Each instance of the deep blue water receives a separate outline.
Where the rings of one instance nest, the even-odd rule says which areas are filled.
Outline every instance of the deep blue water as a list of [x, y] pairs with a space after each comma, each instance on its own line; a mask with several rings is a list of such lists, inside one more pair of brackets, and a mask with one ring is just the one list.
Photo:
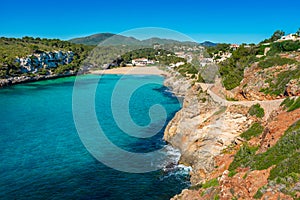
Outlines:
[[[0, 158], [1, 162], [0, 169], [0, 199], [168, 199], [178, 193], [188, 185], [187, 172], [182, 168], [176, 168], [168, 173], [161, 170], [145, 173], [130, 173], [118, 171], [106, 166], [93, 157], [81, 142], [74, 123], [72, 109], [72, 95], [75, 77], [68, 77], [59, 79], [23, 84], [1, 89], [0, 94]], [[120, 76], [114, 75], [103, 75], [95, 96], [95, 109], [99, 123], [109, 140], [121, 148], [131, 152], [150, 152], [166, 146], [162, 139], [164, 127], [180, 108], [180, 104], [177, 99], [167, 92], [163, 84], [163, 78], [158, 76], [126, 76], [125, 80], [120, 80]], [[158, 82], [161, 84], [148, 84], [141, 87], [132, 94], [129, 104], [129, 111], [133, 121], [140, 126], [144, 126], [150, 123], [149, 108], [155, 104], [159, 104], [165, 108], [167, 115], [167, 122], [160, 121], [158, 115], [157, 120], [145, 130], [149, 132], [157, 126], [163, 126], [159, 133], [152, 137], [143, 139], [127, 135], [117, 125], [114, 120], [111, 108], [111, 100], [114, 89], [117, 83], [124, 85], [129, 84], [138, 84], [145, 80]], [[80, 77], [84, 83], [80, 89], [83, 99], [89, 90], [89, 84], [94, 84], [98, 77], [93, 74]], [[177, 153], [168, 147], [169, 151], [165, 151], [171, 160], [178, 157]]]

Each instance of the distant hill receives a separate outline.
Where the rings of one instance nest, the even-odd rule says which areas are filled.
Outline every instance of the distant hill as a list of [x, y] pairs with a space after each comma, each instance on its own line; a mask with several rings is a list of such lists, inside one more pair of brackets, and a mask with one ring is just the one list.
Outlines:
[[76, 44], [93, 45], [97, 45], [101, 43], [102, 41], [102, 45], [126, 45], [147, 46], [151, 46], [154, 44], [162, 44], [160, 45], [169, 44], [178, 44], [195, 45], [199, 45], [199, 44], [195, 42], [185, 41], [180, 41], [169, 39], [164, 39], [155, 37], [143, 40], [139, 40], [133, 37], [129, 37], [110, 33], [98, 33], [100, 34], [95, 34], [90, 36], [71, 39], [68, 41]]
[[209, 41], [205, 41], [205, 42], [200, 43], [200, 45], [206, 47], [210, 47], [217, 46], [217, 43], [214, 43]]
[[71, 39], [70, 38], [69, 42], [77, 44], [92, 45], [97, 45], [102, 42], [108, 43], [111, 45], [121, 45], [125, 44], [130, 45], [137, 45], [141, 42], [140, 41], [132, 37], [128, 37], [120, 35], [109, 33], [98, 33], [100, 34], [96, 34], [89, 36], [77, 38]]

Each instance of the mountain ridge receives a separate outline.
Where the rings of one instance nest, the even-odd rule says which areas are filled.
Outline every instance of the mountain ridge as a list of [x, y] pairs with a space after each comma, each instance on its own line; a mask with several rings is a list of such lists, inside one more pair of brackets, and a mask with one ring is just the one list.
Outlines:
[[207, 46], [205, 47], [211, 46], [215, 46], [218, 44], [208, 41], [204, 41], [206, 42], [201, 43], [190, 41], [179, 41], [177, 40], [164, 38], [154, 37], [142, 40], [140, 40], [134, 37], [130, 36], [125, 36], [117, 34], [109, 33], [96, 33], [98, 34], [89, 35], [89, 36], [73, 38], [67, 41], [77, 44], [92, 45], [98, 45], [102, 42], [102, 45], [128, 45], [147, 46], [151, 46], [155, 44], [183, 44], [196, 45]]

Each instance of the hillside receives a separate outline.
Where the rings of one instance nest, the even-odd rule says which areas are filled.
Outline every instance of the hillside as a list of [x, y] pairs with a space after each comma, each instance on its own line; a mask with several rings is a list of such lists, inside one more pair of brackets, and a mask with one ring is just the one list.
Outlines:
[[97, 45], [103, 42], [102, 45], [140, 45], [140, 41], [132, 37], [128, 37], [120, 35], [109, 33], [98, 33], [100, 34], [96, 34], [89, 36], [84, 37], [76, 38], [69, 40], [69, 42], [77, 44], [92, 45]]
[[[272, 37], [269, 43], [235, 46], [228, 44], [219, 44], [214, 47], [208, 47], [207, 51], [218, 65], [208, 65], [199, 70], [194, 67], [188, 70], [187, 66], [175, 68], [182, 76], [174, 75], [167, 79], [165, 84], [173, 89], [175, 95], [184, 97], [183, 108], [179, 111], [168, 125], [164, 134], [164, 139], [175, 147], [179, 148], [182, 154], [180, 163], [192, 167], [191, 176], [191, 187], [176, 195], [172, 200], [207, 199], [300, 199], [300, 170], [299, 166], [300, 126], [300, 43], [299, 39], [282, 41]], [[212, 66], [218, 67], [217, 73], [213, 73], [217, 79], [209, 82], [205, 72], [213, 71]]]
[[184, 96], [183, 107], [174, 117], [165, 130], [164, 139], [175, 147], [179, 148], [182, 154], [180, 163], [188, 166], [192, 166], [191, 179], [192, 186], [173, 198], [175, 200], [204, 199], [296, 199], [300, 199], [300, 170], [299, 166], [300, 124], [300, 96], [286, 99], [260, 102], [254, 101], [243, 102], [235, 101], [231, 102], [214, 95], [212, 91], [203, 84], [196, 83], [189, 79], [173, 76], [166, 80], [165, 84], [173, 89], [176, 95]]

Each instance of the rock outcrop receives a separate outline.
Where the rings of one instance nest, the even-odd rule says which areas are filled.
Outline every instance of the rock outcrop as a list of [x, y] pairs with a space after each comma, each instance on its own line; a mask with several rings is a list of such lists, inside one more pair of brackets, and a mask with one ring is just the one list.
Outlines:
[[21, 83], [30, 82], [41, 80], [57, 78], [60, 77], [76, 75], [77, 71], [65, 69], [61, 73], [57, 74], [52, 70], [60, 66], [71, 64], [74, 59], [74, 53], [71, 51], [66, 52], [60, 51], [54, 51], [52, 52], [41, 52], [30, 55], [20, 58], [16, 58], [15, 62], [18, 63], [20, 69], [18, 73], [14, 76], [8, 77], [4, 79], [0, 79], [0, 87], [2, 87]]
[[[170, 122], [166, 128], [164, 138], [165, 140], [181, 150], [182, 156], [180, 162], [184, 164], [192, 166], [193, 170], [191, 174], [191, 180], [192, 184], [197, 184], [203, 182], [214, 169], [214, 157], [220, 154], [222, 150], [235, 141], [240, 134], [251, 125], [251, 121], [247, 115], [248, 108], [243, 106], [234, 106], [225, 107], [215, 102], [211, 98], [198, 84], [188, 87], [186, 86], [192, 84], [181, 78], [176, 79], [173, 77], [171, 82], [168, 78], [165, 83], [167, 86], [171, 87], [176, 94], [184, 95], [184, 100], [182, 109], [180, 110]], [[182, 88], [188, 88], [184, 94], [183, 93]]]
[[25, 57], [21, 58], [16, 58], [16, 62], [20, 65], [22, 74], [23, 73], [29, 73], [27, 72], [35, 73], [40, 69], [42, 68], [47, 69], [51, 68], [55, 68], [59, 65], [64, 65], [69, 64], [73, 61], [74, 53], [70, 51], [66, 52], [60, 51], [55, 51], [53, 52], [46, 52], [36, 53], [32, 55], [29, 55]]

